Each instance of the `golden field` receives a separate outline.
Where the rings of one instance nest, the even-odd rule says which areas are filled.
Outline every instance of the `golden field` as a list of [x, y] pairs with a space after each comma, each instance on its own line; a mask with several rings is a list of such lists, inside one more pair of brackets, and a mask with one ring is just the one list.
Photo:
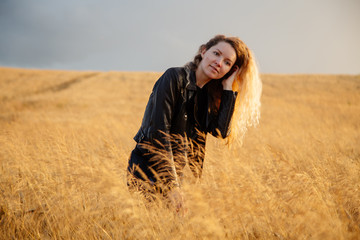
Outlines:
[[132, 72], [89, 72], [33, 70], [0, 68], [0, 239], [360, 239], [360, 75], [263, 75], [262, 118], [258, 127], [249, 129], [242, 145], [230, 149], [221, 141], [209, 135], [203, 177], [196, 184], [187, 170], [183, 188], [187, 211], [186, 216], [180, 216], [159, 203], [149, 206], [138, 196], [129, 193], [126, 184], [126, 168], [129, 155], [135, 143], [132, 139], [138, 129], [151, 90], [160, 73]]

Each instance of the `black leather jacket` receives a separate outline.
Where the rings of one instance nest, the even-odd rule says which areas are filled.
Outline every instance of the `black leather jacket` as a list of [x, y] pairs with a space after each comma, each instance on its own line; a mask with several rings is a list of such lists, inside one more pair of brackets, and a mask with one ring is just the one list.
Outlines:
[[[199, 106], [193, 106], [189, 108], [190, 101], [195, 95], [197, 90], [195, 73], [187, 64], [185, 67], [171, 68], [166, 71], [158, 80], [154, 86], [151, 94], [143, 117], [142, 124], [134, 139], [138, 143], [146, 143], [162, 152], [174, 167], [168, 167], [168, 181], [176, 180], [176, 176], [180, 174], [187, 160], [192, 171], [197, 178], [201, 176], [205, 152], [206, 134], [210, 133], [215, 136], [224, 138], [228, 136], [229, 132], [229, 126], [234, 108], [237, 92], [223, 90], [222, 93], [220, 106], [218, 110], [211, 109], [210, 106], [201, 106], [207, 108], [205, 119], [202, 126], [198, 126], [191, 115], [190, 109], [196, 110]], [[197, 103], [192, 101], [192, 105]]]

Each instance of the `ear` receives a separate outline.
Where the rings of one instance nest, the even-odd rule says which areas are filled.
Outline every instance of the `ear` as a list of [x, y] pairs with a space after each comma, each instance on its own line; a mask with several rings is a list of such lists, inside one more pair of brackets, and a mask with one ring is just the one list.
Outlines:
[[207, 50], [205, 46], [204, 46], [201, 51], [201, 53], [200, 53], [202, 58], [203, 58], [205, 53]]

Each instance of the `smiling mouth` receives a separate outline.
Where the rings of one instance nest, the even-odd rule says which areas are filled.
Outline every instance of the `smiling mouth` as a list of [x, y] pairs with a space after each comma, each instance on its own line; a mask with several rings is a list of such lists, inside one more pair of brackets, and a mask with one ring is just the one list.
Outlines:
[[211, 69], [217, 73], [219, 73], [219, 70], [216, 68], [210, 65]]

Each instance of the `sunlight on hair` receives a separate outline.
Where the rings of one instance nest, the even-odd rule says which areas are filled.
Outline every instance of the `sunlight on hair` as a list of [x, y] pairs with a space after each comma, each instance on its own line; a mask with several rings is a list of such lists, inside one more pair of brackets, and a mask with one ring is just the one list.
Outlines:
[[259, 124], [260, 116], [260, 107], [261, 105], [260, 100], [262, 92], [262, 83], [258, 71], [257, 65], [254, 57], [252, 52], [249, 50], [249, 57], [248, 62], [243, 65], [235, 81], [234, 80], [233, 90], [238, 92], [238, 94], [235, 105], [235, 109], [234, 111], [230, 129], [231, 131], [227, 141], [229, 145], [235, 142], [242, 144], [244, 136], [250, 126], [256, 126]]

